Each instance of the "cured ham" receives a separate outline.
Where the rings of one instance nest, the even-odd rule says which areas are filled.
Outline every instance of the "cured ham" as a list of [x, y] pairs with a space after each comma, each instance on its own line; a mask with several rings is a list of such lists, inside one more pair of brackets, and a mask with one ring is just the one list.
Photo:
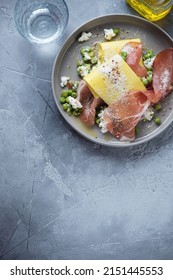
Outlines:
[[155, 104], [159, 102], [162, 96], [163, 95], [159, 92], [155, 92], [155, 91], [151, 89], [152, 90], [149, 90], [143, 91], [143, 93], [148, 99], [151, 103], [151, 104]]
[[88, 125], [89, 126], [93, 126], [95, 123], [96, 108], [104, 104], [104, 101], [100, 98], [94, 98], [94, 97], [90, 90], [85, 82], [86, 81], [81, 80], [78, 87], [77, 94], [77, 99], [79, 100], [83, 107], [83, 110], [80, 116], [81, 121]]
[[141, 77], [145, 77], [147, 75], [147, 71], [145, 67], [144, 66], [140, 64], [140, 62], [142, 55], [142, 44], [139, 42], [128, 42], [121, 50], [121, 52], [126, 52], [127, 54], [126, 62], [130, 67], [136, 74], [137, 76]]
[[173, 82], [173, 48], [169, 48], [162, 51], [157, 55], [154, 61], [153, 67], [152, 88], [142, 92], [147, 96], [147, 97], [152, 104], [155, 104], [166, 97], [171, 91], [173, 88], [172, 84]]
[[92, 98], [93, 98], [93, 95], [89, 88], [84, 80], [81, 80], [79, 83], [77, 90], [77, 98], [81, 103], [82, 105], [86, 103]]
[[149, 106], [150, 102], [144, 94], [140, 91], [136, 91], [128, 94], [122, 99], [118, 101], [111, 104], [104, 110], [103, 119], [105, 121], [107, 130], [115, 137], [119, 140], [122, 141], [128, 140], [129, 141], [133, 141], [135, 137], [135, 127]]
[[[173, 78], [173, 48], [169, 48], [162, 51], [157, 55], [154, 61], [153, 68], [153, 87], [155, 96], [160, 96], [161, 100], [162, 99], [169, 94], [173, 87], [172, 88]], [[156, 101], [157, 102], [160, 100]]]

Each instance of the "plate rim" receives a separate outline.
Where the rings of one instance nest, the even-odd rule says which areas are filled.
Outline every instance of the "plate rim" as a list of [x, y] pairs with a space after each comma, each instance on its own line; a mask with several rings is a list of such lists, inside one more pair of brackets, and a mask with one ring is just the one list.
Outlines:
[[165, 121], [165, 123], [163, 127], [160, 126], [152, 132], [150, 132], [150, 134], [143, 136], [141, 140], [136, 141], [130, 142], [122, 142], [118, 141], [118, 140], [114, 142], [110, 141], [105, 141], [99, 138], [96, 138], [89, 136], [76, 127], [76, 124], [71, 124], [69, 121], [68, 116], [65, 116], [61, 111], [55, 92], [55, 70], [57, 63], [58, 60], [60, 60], [60, 65], [63, 58], [63, 55], [61, 58], [61, 53], [64, 54], [64, 50], [68, 50], [69, 46], [73, 43], [69, 44], [71, 40], [73, 37], [77, 37], [82, 31], [86, 31], [87, 25], [91, 24], [99, 20], [108, 18], [107, 19], [115, 17], [123, 17], [132, 19], [140, 21], [147, 24], [147, 25], [152, 26], [167, 37], [172, 43], [173, 46], [173, 38], [164, 30], [159, 26], [154, 23], [147, 20], [139, 16], [129, 14], [121, 13], [114, 14], [116, 13], [112, 14], [108, 14], [95, 17], [86, 21], [78, 27], [74, 29], [74, 30], [67, 38], [60, 48], [54, 60], [51, 76], [51, 82], [54, 100], [59, 111], [61, 115], [66, 121], [70, 126], [73, 129], [79, 134], [83, 137], [91, 142], [97, 143], [97, 144], [109, 147], [120, 148], [126, 148], [143, 144], [150, 141], [164, 132], [173, 121], [173, 109], [168, 117]]

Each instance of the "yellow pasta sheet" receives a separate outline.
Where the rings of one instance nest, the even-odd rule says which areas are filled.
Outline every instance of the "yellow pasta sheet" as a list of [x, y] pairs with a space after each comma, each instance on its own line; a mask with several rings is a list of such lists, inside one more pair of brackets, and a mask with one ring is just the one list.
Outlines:
[[120, 55], [115, 55], [109, 60], [103, 63], [92, 69], [92, 71], [87, 75], [84, 78], [85, 81], [95, 97], [97, 98], [99, 97], [104, 100], [106, 104], [110, 104], [115, 101], [121, 98], [126, 94], [131, 91], [140, 90], [144, 90], [146, 89], [140, 79], [122, 58]]
[[99, 48], [99, 55], [98, 53], [99, 61], [102, 62], [103, 62], [109, 59], [113, 56], [117, 54], [120, 54], [120, 52], [124, 45], [130, 42], [140, 42], [142, 41], [138, 38], [134, 39], [130, 39], [124, 40], [111, 41], [109, 42], [100, 43]]

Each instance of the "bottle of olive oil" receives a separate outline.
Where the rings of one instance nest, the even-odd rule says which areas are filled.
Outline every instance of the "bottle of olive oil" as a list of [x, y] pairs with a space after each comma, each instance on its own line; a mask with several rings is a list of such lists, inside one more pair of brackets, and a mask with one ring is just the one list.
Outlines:
[[167, 15], [171, 9], [173, 5], [173, 0], [133, 0], [126, 0], [127, 3], [140, 14], [144, 17], [151, 21], [156, 21], [161, 19]]

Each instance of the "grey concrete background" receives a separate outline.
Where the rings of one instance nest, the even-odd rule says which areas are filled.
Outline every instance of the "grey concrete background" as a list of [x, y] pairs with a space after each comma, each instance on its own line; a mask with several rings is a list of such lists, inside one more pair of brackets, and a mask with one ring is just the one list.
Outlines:
[[[111, 13], [120, 13], [137, 14], [122, 1], [105, 0], [66, 0], [70, 14], [69, 22], [65, 33], [58, 43], [43, 47], [33, 45], [21, 37], [15, 29], [13, 15], [14, 6], [16, 1], [8, 0], [0, 0], [0, 152], [0, 259], [173, 259], [173, 126], [169, 127], [165, 133], [154, 140], [141, 146], [124, 149], [116, 149], [100, 146], [87, 141], [75, 132], [61, 117], [55, 105], [52, 95], [50, 76], [54, 59], [60, 47], [70, 33], [81, 24], [94, 17]], [[165, 19], [157, 23], [173, 37], [173, 11]]]

